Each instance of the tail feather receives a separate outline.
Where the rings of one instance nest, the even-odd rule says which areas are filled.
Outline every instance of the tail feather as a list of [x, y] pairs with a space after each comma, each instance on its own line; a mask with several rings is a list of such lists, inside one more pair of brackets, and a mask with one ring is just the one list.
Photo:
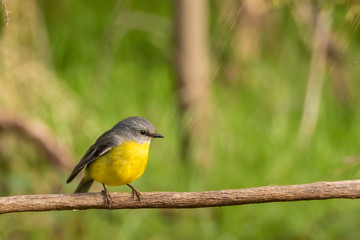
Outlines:
[[83, 178], [80, 182], [78, 186], [74, 192], [75, 193], [84, 193], [88, 192], [90, 188], [94, 181], [93, 179], [87, 179]]

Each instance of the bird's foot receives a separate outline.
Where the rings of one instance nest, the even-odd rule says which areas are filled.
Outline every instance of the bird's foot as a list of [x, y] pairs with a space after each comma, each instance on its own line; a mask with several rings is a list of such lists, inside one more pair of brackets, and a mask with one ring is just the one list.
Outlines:
[[132, 186], [129, 184], [126, 185], [129, 186], [132, 190], [132, 196], [134, 199], [136, 194], [136, 196], [140, 202], [141, 200], [141, 193]]
[[104, 190], [101, 191], [101, 194], [102, 192], [105, 196], [105, 203], [106, 205], [109, 209], [110, 211], [111, 209], [112, 198], [109, 192], [103, 183]]

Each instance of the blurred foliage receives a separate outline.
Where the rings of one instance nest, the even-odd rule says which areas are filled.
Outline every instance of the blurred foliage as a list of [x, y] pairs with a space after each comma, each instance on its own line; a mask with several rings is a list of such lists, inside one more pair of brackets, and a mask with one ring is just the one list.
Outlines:
[[[331, 65], [327, 65], [316, 127], [311, 137], [299, 143], [298, 134], [312, 55], [312, 44], [315, 24], [311, 14], [292, 1], [272, 1], [270, 5], [260, 1], [255, 9], [236, 11], [241, 4], [231, 1], [210, 1], [210, 30], [213, 116], [209, 121], [212, 126], [208, 133], [209, 148], [214, 160], [210, 170], [204, 171], [191, 161], [188, 165], [180, 159], [179, 118], [173, 56], [174, 48], [173, 25], [175, 8], [173, 2], [161, 1], [69, 1], [25, 1], [7, 1], [10, 19], [8, 28], [2, 27], [1, 55], [0, 109], [20, 113], [27, 117], [42, 119], [74, 152], [78, 159], [99, 135], [127, 116], [138, 115], [149, 119], [166, 138], [152, 143], [149, 164], [144, 175], [133, 184], [141, 191], [198, 191], [353, 179], [359, 178], [360, 114], [359, 110], [360, 36], [358, 29], [360, 12], [357, 1], [321, 1], [321, 5], [308, 1], [315, 11], [330, 11], [332, 35], [341, 56], [341, 69], [345, 76], [349, 99], [345, 104], [339, 98]], [[151, 210], [122, 210], [106, 211], [98, 210], [8, 214], [0, 219], [0, 237], [6, 239], [276, 239], [360, 239], [360, 203], [356, 200], [328, 200], [290, 203], [275, 203], [207, 209]], [[55, 169], [30, 143], [18, 136], [6, 132], [1, 134], [0, 149], [0, 190], [2, 195], [72, 192], [78, 183], [64, 184], [70, 171]], [[110, 191], [130, 191], [127, 187], [112, 187]], [[98, 191], [102, 187], [97, 185], [91, 190]]]

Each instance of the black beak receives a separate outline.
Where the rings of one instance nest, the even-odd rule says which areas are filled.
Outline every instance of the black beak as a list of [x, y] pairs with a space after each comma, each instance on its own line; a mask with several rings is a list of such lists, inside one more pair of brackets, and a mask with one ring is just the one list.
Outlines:
[[164, 136], [160, 134], [156, 133], [151, 137], [156, 138], [164, 138]]

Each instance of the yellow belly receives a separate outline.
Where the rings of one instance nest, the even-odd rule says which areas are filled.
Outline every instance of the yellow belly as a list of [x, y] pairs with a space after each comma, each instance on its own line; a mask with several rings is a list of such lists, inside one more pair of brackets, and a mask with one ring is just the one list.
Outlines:
[[149, 143], [140, 144], [130, 141], [113, 148], [108, 152], [98, 159], [91, 163], [87, 169], [86, 173], [87, 177], [93, 178], [94, 180], [107, 185], [114, 186], [122, 185], [130, 183], [134, 181], [140, 177], [143, 173], [147, 165], [148, 160], [149, 148]]

